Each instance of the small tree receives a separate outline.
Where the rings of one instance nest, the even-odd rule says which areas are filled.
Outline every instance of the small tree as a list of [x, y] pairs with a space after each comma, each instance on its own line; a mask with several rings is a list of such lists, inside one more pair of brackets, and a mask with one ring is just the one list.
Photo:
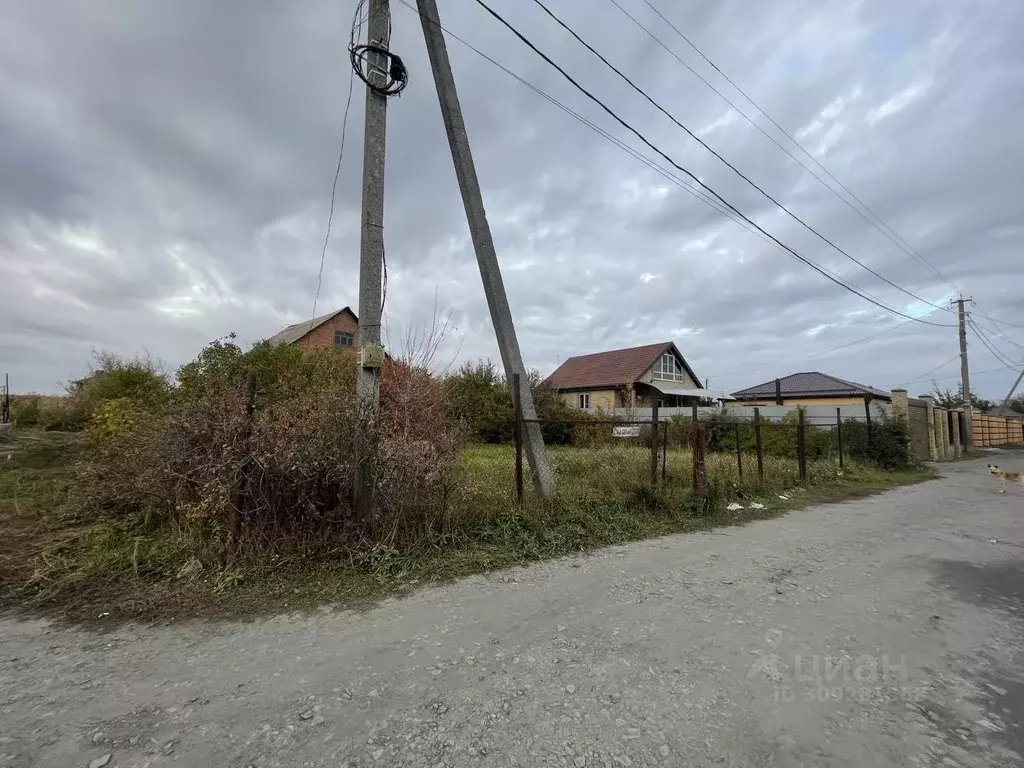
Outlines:
[[[964, 402], [962, 385], [958, 386], [955, 392], [949, 388], [941, 389], [934, 379], [932, 383], [933, 389], [933, 397], [936, 405], [946, 409], [956, 409], [964, 406]], [[973, 408], [984, 412], [997, 406], [993, 401], [979, 397], [977, 393], [971, 393], [971, 404]]]

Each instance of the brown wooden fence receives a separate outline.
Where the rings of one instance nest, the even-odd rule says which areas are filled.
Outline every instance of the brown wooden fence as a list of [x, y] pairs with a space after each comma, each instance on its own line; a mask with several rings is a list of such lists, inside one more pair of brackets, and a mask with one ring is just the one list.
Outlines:
[[975, 446], [1015, 445], [1024, 444], [1024, 420], [1017, 418], [1008, 418], [989, 416], [975, 413], [973, 417], [973, 436]]

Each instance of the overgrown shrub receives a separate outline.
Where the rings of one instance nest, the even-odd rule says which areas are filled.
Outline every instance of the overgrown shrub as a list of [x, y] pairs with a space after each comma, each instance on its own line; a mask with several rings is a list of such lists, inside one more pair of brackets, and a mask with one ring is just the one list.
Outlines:
[[883, 469], [899, 469], [908, 467], [916, 462], [909, 444], [909, 428], [905, 419], [882, 413], [872, 421], [869, 437], [868, 423], [850, 420], [843, 424], [843, 442], [846, 455], [863, 462], [873, 464]]
[[41, 414], [39, 397], [32, 397], [12, 399], [11, 404], [11, 421], [17, 427], [27, 428], [34, 427], [40, 426]]
[[[467, 363], [445, 379], [445, 392], [448, 416], [462, 425], [468, 436], [475, 441], [487, 443], [506, 443], [512, 440], [514, 428], [514, 405], [511, 390], [502, 374], [490, 359]], [[569, 421], [586, 419], [586, 415], [570, 407], [557, 392], [544, 386], [538, 371], [530, 371], [528, 378], [538, 418], [549, 422], [542, 425], [545, 442], [551, 445], [573, 443], [579, 433]]]
[[128, 399], [147, 409], [156, 409], [164, 403], [169, 391], [169, 382], [158, 362], [146, 355], [130, 358], [107, 352], [96, 353], [93, 369], [74, 391], [71, 398], [86, 414], [91, 415], [107, 400]]
[[38, 428], [50, 431], [75, 431], [81, 429], [84, 424], [84, 419], [69, 397], [64, 396], [34, 395], [11, 396], [11, 420], [17, 428]]
[[[128, 397], [107, 400], [96, 411], [86, 431], [88, 455], [79, 468], [78, 497], [81, 514], [136, 518], [140, 524], [173, 523], [212, 557], [236, 556], [248, 550], [304, 549], [321, 545], [359, 548], [367, 543], [410, 544], [445, 528], [460, 436], [445, 415], [443, 384], [425, 370], [389, 360], [382, 370], [378, 441], [362, 428], [356, 400], [356, 364], [353, 356], [334, 349], [307, 351], [262, 343], [244, 354], [231, 338], [214, 342], [178, 373], [178, 385], [160, 401], [144, 402]], [[352, 503], [359, 451], [377, 451], [374, 518], [358, 518]]]

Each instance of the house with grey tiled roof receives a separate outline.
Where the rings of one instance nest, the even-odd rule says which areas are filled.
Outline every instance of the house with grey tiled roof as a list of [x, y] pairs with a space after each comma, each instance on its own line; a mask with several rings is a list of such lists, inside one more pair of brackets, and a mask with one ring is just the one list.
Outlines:
[[739, 406], [796, 405], [844, 405], [861, 403], [867, 398], [891, 403], [891, 392], [870, 386], [846, 380], [820, 372], [800, 372], [759, 384], [733, 393], [734, 404]]

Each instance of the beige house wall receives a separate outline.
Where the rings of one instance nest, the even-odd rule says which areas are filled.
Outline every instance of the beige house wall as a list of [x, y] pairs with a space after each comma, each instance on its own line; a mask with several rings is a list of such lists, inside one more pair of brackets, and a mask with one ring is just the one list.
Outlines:
[[581, 390], [565, 391], [560, 393], [563, 399], [569, 407], [579, 409], [579, 395], [585, 393], [590, 395], [590, 408], [602, 409], [606, 410], [619, 407], [624, 407], [624, 405], [614, 389], [604, 389], [600, 390]]
[[649, 384], [653, 384], [656, 382], [668, 385], [692, 389], [701, 387], [688, 375], [684, 368], [681, 372], [682, 376], [681, 380], [677, 381], [659, 379], [655, 379], [653, 373], [653, 367], [646, 372], [637, 381]]

